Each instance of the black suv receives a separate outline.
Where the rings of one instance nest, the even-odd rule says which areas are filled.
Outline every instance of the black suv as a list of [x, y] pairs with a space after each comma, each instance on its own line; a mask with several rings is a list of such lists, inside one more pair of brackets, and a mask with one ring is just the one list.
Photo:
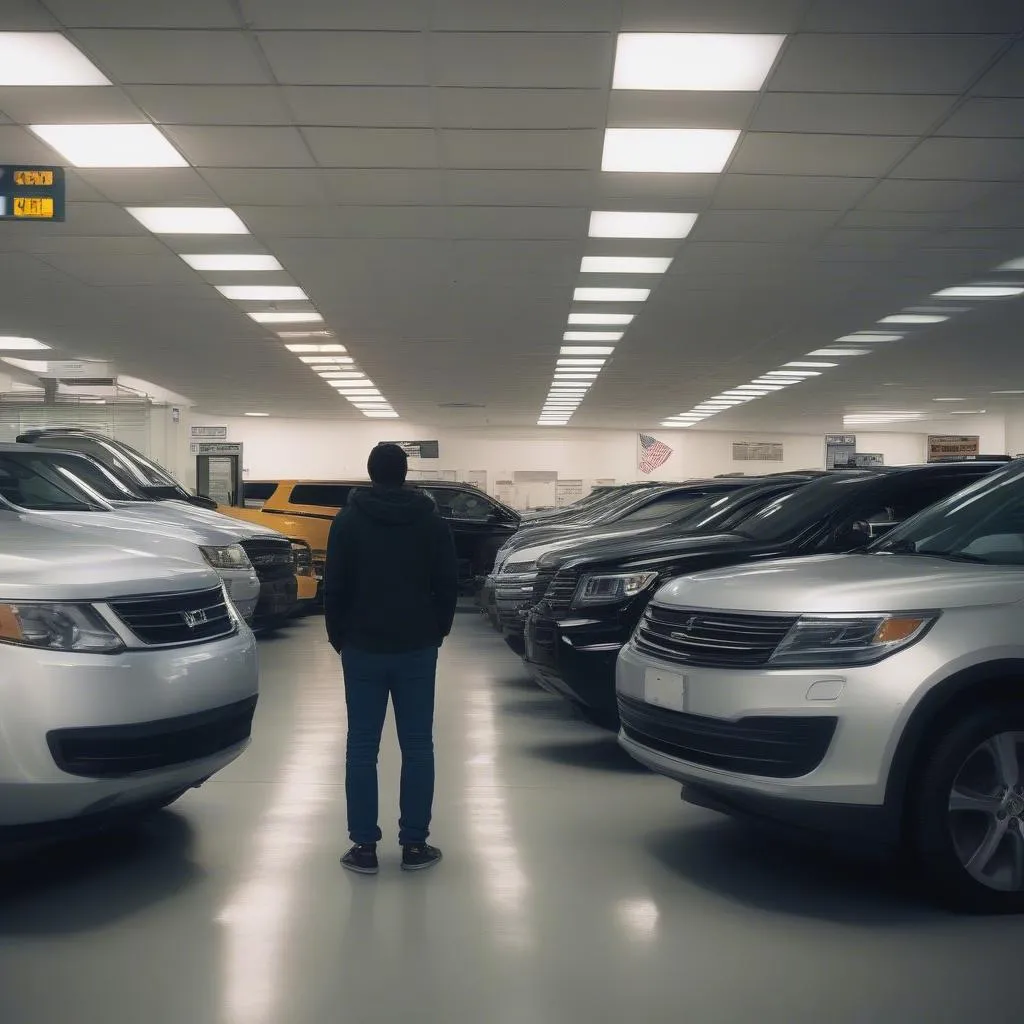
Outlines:
[[601, 724], [616, 725], [615, 665], [620, 648], [629, 640], [654, 592], [670, 579], [707, 569], [793, 556], [855, 551], [905, 519], [1000, 467], [1000, 463], [974, 461], [955, 464], [849, 471], [826, 475], [781, 493], [736, 524], [722, 523], [716, 532], [668, 536], [664, 534], [586, 543], [540, 558], [538, 568], [550, 580], [542, 597], [527, 617], [525, 658], [537, 683], [569, 699]]

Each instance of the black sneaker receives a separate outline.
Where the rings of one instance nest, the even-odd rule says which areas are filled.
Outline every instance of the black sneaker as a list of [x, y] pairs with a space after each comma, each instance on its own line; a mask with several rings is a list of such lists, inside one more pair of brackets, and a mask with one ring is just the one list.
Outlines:
[[409, 871], [423, 870], [433, 867], [442, 860], [442, 851], [437, 848], [424, 843], [403, 845], [402, 870]]
[[341, 863], [344, 868], [357, 873], [366, 874], [378, 874], [379, 867], [375, 844], [355, 844], [341, 859]]

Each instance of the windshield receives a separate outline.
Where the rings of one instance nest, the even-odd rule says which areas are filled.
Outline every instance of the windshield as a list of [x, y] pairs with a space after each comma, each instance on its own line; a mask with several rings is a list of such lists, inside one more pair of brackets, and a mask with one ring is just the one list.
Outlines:
[[734, 530], [738, 525], [759, 512], [772, 502], [787, 493], [798, 488], [802, 484], [795, 482], [787, 490], [781, 486], [762, 491], [758, 489], [744, 489], [722, 496], [717, 496], [707, 509], [707, 514], [692, 524], [691, 529], [706, 532], [726, 532]]
[[78, 487], [94, 492], [107, 501], [144, 502], [148, 500], [145, 496], [132, 488], [105, 466], [86, 457], [56, 453], [48, 453], [45, 457], [46, 463], [54, 468], [62, 477]]
[[1024, 565], [1024, 465], [1016, 464], [980, 480], [913, 517], [871, 547], [871, 552], [931, 555], [952, 559], [1002, 565]]
[[56, 434], [42, 434], [33, 443], [41, 447], [81, 452], [102, 463], [119, 475], [125, 475], [137, 485], [172, 487], [180, 492], [180, 485], [168, 474], [153, 462], [123, 442], [82, 434]]
[[94, 494], [61, 476], [37, 455], [16, 456], [0, 454], [0, 499], [15, 508], [33, 511], [106, 511], [110, 510]]
[[872, 474], [849, 471], [841, 474], [820, 478], [796, 490], [776, 497], [754, 514], [746, 518], [735, 532], [752, 540], [768, 543], [795, 536], [812, 525], [828, 517], [851, 498], [853, 492], [867, 481], [877, 478]]

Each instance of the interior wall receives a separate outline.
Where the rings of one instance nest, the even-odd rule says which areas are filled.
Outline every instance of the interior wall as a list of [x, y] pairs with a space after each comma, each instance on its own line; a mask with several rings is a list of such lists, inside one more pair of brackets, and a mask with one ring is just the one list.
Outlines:
[[[298, 478], [365, 477], [366, 456], [373, 445], [382, 440], [438, 439], [440, 450], [439, 460], [410, 460], [410, 468], [429, 472], [454, 471], [463, 479], [476, 472], [485, 472], [489, 491], [494, 492], [498, 480], [510, 478], [515, 471], [555, 471], [561, 479], [583, 479], [585, 489], [601, 478], [622, 482], [643, 478], [637, 467], [637, 435], [634, 431], [511, 429], [464, 430], [375, 421], [360, 422], [218, 417], [192, 413], [190, 423], [228, 426], [228, 440], [244, 444], [244, 462], [247, 479], [286, 477]], [[824, 467], [824, 435], [766, 432], [739, 433], [663, 430], [654, 435], [674, 449], [672, 457], [652, 475], [652, 479], [674, 480], [732, 472], [759, 473]], [[924, 434], [874, 432], [863, 436], [859, 450], [883, 453], [887, 465], [913, 464], [924, 460], [926, 445]], [[785, 456], [782, 462], [733, 462], [732, 444], [739, 441], [780, 442]], [[188, 455], [188, 429], [180, 430], [186, 483], [194, 487], [194, 459]]]

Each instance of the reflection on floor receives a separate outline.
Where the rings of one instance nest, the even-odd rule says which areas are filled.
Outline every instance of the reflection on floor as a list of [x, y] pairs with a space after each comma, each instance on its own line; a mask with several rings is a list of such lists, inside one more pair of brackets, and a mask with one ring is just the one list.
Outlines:
[[[1015, 919], [956, 919], [921, 906], [876, 871], [777, 840], [680, 803], [676, 786], [637, 769], [606, 735], [533, 686], [501, 641], [476, 616], [462, 615], [442, 657], [437, 735], [439, 784], [434, 839], [445, 848], [446, 862], [433, 873], [401, 875], [396, 847], [385, 846], [378, 878], [345, 875], [336, 861], [346, 842], [343, 793], [344, 709], [338, 667], [318, 619], [308, 619], [263, 643], [263, 692], [253, 746], [230, 770], [151, 821], [128, 832], [58, 848], [29, 861], [0, 861], [0, 1021], [9, 1024], [316, 1024], [423, 1021], [433, 1024], [556, 1024], [597, 1021], [790, 1024], [1020, 1022], [1022, 923]], [[382, 827], [394, 842], [399, 758], [392, 734], [382, 754]]]

